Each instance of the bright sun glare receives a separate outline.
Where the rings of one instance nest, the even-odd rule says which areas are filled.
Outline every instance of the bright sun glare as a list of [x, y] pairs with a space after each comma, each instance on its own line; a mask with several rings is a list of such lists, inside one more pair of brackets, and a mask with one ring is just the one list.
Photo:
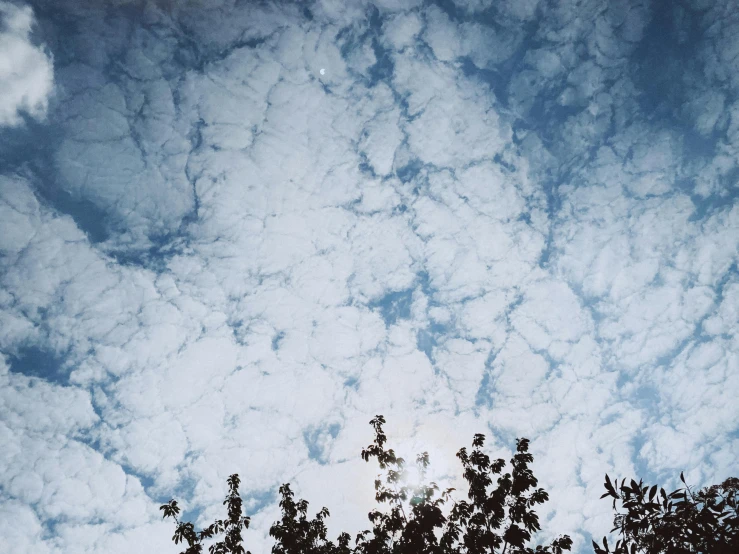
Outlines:
[[[456, 460], [455, 453], [451, 448], [439, 443], [433, 433], [422, 433], [403, 440], [396, 441], [396, 445], [390, 445], [395, 451], [396, 455], [405, 459], [405, 476], [404, 485], [417, 488], [424, 484], [429, 486], [433, 481], [438, 485], [440, 490], [454, 486], [453, 481], [458, 477], [455, 473], [461, 473], [458, 467], [453, 464]], [[424, 479], [416, 464], [417, 455], [428, 452], [429, 464], [426, 470], [426, 474]]]

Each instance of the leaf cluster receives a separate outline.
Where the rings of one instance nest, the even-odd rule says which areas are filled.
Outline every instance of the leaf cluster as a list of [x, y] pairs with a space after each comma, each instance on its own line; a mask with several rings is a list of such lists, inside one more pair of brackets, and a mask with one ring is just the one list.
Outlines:
[[[739, 478], [729, 478], [721, 484], [705, 488], [694, 494], [687, 485], [682, 472], [679, 479], [687, 486], [667, 494], [663, 488], [645, 485], [632, 479], [627, 485], [625, 478], [618, 486], [618, 479], [614, 484], [606, 473], [604, 484], [606, 491], [600, 498], [613, 497], [613, 509], [619, 501], [624, 512], [617, 512], [614, 518], [614, 527], [611, 532], [619, 530], [619, 538], [613, 550], [613, 554], [691, 554], [695, 553], [716, 554], [739, 554], [739, 515], [737, 509], [739, 502]], [[596, 554], [606, 554], [611, 552], [605, 536], [602, 548], [593, 540], [593, 546]]]

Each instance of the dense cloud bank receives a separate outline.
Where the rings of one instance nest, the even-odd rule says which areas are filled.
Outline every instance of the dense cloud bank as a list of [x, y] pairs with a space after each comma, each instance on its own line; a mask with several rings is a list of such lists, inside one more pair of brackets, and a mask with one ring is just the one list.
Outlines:
[[531, 438], [535, 473], [552, 498], [542, 516], [542, 539], [569, 532], [579, 550], [611, 528], [610, 504], [599, 500], [603, 473], [658, 480], [667, 488], [683, 468], [689, 483], [711, 484], [737, 473], [739, 414], [739, 282], [737, 271], [739, 236], [739, 16], [732, 1], [715, 2], [407, 0], [288, 2], [83, 2], [71, 0], [0, 5], [0, 438], [0, 550], [41, 553], [161, 551], [173, 551], [171, 522], [161, 522], [158, 504], [175, 496], [201, 525], [221, 515], [226, 477], [238, 471], [254, 529], [245, 536], [252, 552], [268, 551], [267, 528], [276, 517], [275, 487], [290, 480], [314, 508], [330, 507], [329, 530], [366, 528], [375, 469], [359, 460], [360, 449], [371, 441], [370, 417], [383, 412], [390, 437], [404, 454], [430, 451], [434, 479], [453, 485], [460, 468], [453, 454], [477, 432], [487, 432], [493, 452], [508, 458], [516, 435]]

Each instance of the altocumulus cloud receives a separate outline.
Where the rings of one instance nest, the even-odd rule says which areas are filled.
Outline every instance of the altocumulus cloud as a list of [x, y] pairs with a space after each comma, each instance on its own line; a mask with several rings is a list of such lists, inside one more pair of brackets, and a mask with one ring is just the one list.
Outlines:
[[0, 100], [0, 126], [16, 126], [22, 122], [21, 112], [36, 118], [44, 117], [48, 104], [48, 100], [53, 84], [53, 73], [52, 60], [42, 47], [33, 44], [29, 37], [34, 21], [32, 10], [28, 6], [21, 7], [2, 0], [0, 4], [0, 85], [2, 89], [2, 96]]
[[549, 493], [541, 539], [567, 531], [580, 552], [612, 526], [610, 504], [599, 500], [604, 473], [643, 477], [670, 487], [681, 470], [697, 486], [736, 475], [739, 450], [739, 280], [737, 270], [739, 239], [739, 20], [734, 2], [402, 0], [286, 2], [42, 1], [0, 5], [0, 381], [0, 551], [45, 553], [174, 552], [171, 521], [162, 522], [158, 505], [175, 496], [199, 527], [220, 516], [227, 475], [238, 471], [253, 527], [246, 535], [252, 552], [268, 551], [267, 527], [277, 518], [276, 487], [289, 480], [314, 507], [330, 507], [330, 531], [364, 529], [376, 470], [358, 457], [371, 438], [368, 420], [378, 412], [387, 416], [391, 438], [408, 457], [428, 448], [436, 480], [454, 486], [458, 467], [453, 454], [477, 432], [488, 433], [493, 454], [509, 457], [515, 436], [531, 438], [537, 476]]

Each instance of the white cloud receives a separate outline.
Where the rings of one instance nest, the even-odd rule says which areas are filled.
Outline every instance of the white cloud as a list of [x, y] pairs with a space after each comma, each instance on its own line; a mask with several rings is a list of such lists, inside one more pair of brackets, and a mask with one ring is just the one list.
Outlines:
[[0, 533], [0, 546], [7, 551], [29, 552], [35, 550], [45, 554], [50, 552], [49, 546], [44, 545], [38, 546], [42, 532], [41, 524], [31, 508], [22, 501], [3, 497], [0, 506]]
[[366, 124], [359, 145], [360, 151], [364, 152], [375, 173], [379, 175], [387, 175], [391, 173], [396, 151], [403, 139], [403, 134], [398, 124], [400, 117], [399, 110], [394, 106], [391, 91], [385, 85], [379, 85], [375, 88], [379, 89], [377, 96], [380, 103], [386, 104], [387, 108], [381, 111]]
[[425, 39], [433, 51], [437, 59], [445, 62], [452, 61], [461, 54], [461, 40], [456, 26], [452, 25], [447, 15], [439, 7], [433, 6], [426, 12], [427, 26], [424, 33]]
[[413, 11], [408, 13], [401, 13], [387, 19], [383, 25], [383, 39], [393, 46], [394, 49], [399, 50], [411, 45], [415, 41], [423, 26], [423, 22], [418, 14]]
[[22, 112], [36, 119], [43, 119], [46, 115], [49, 99], [54, 85], [53, 66], [52, 58], [43, 47], [32, 44], [31, 31], [34, 25], [34, 17], [32, 9], [27, 6], [22, 7], [3, 0], [0, 4], [0, 82], [3, 91], [0, 103], [0, 126], [19, 126], [22, 122]]
[[[116, 526], [120, 528], [138, 527], [155, 517], [155, 508], [146, 497], [138, 480], [126, 475], [118, 465], [106, 459], [99, 453], [73, 439], [78, 433], [94, 424], [98, 419], [92, 408], [88, 392], [75, 388], [54, 386], [40, 380], [30, 381], [27, 377], [8, 372], [6, 362], [0, 361], [2, 420], [0, 424], [6, 447], [2, 473], [0, 477], [7, 494], [33, 509], [28, 511], [12, 501], [3, 505], [10, 513], [9, 518], [22, 517], [37, 522], [30, 525], [31, 537], [39, 534], [38, 521], [61, 517], [70, 527], [98, 517], [108, 518], [110, 506], [116, 505]], [[14, 548], [20, 548], [29, 537], [17, 536]]]
[[569, 347], [564, 343], [571, 343], [576, 341], [591, 328], [589, 318], [583, 314], [576, 296], [562, 282], [552, 282], [548, 283], [533, 283], [528, 287], [521, 305], [517, 307], [511, 316], [513, 326], [534, 350], [548, 350], [557, 358], [564, 355]]
[[479, 85], [459, 77], [456, 72], [439, 64], [429, 65], [405, 54], [396, 56], [395, 84], [400, 90], [409, 94], [409, 112], [418, 117], [406, 124], [409, 146], [412, 153], [426, 162], [441, 167], [461, 167], [476, 161], [492, 158], [503, 150], [510, 139], [511, 131], [500, 119], [489, 97]]

